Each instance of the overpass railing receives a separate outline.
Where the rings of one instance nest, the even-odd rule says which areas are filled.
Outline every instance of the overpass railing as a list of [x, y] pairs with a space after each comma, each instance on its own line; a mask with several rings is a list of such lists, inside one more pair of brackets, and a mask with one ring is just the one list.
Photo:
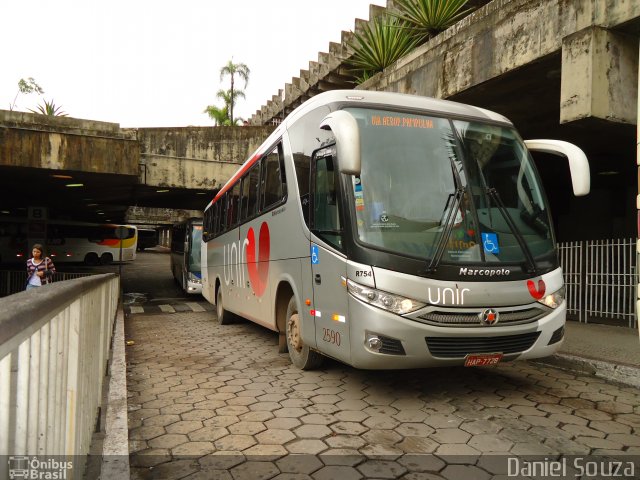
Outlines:
[[117, 310], [119, 291], [119, 279], [116, 274], [110, 273], [56, 283], [0, 299], [0, 455], [48, 455], [75, 456], [76, 462], [82, 462], [89, 450], [102, 397], [102, 388], [109, 356], [110, 341]]
[[[8, 271], [0, 271], [0, 297], [7, 296], [25, 290], [27, 278], [26, 270], [12, 271]], [[81, 273], [57, 272], [52, 277], [52, 281], [55, 282], [73, 279], [93, 275], [93, 273]]]

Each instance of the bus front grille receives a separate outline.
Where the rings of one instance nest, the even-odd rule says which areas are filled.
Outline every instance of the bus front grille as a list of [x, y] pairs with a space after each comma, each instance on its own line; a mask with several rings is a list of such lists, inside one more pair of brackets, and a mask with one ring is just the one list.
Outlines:
[[499, 353], [508, 354], [519, 353], [528, 350], [535, 342], [540, 334], [540, 332], [531, 332], [531, 333], [512, 335], [488, 337], [425, 337], [427, 346], [432, 356], [442, 358], [463, 358], [467, 355], [471, 354], [492, 353]]
[[[467, 312], [463, 312], [452, 310], [435, 310], [418, 315], [417, 320], [431, 325], [453, 327], [485, 327], [486, 325], [480, 321], [481, 310]], [[545, 316], [548, 312], [542, 308], [533, 307], [524, 309], [505, 309], [495, 308], [499, 315], [499, 325], [514, 325], [530, 323], [535, 321]]]

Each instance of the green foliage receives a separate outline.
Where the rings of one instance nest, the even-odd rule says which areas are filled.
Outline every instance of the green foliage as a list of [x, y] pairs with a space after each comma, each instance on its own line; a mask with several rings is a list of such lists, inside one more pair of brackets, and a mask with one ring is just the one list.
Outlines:
[[364, 26], [362, 31], [354, 33], [354, 39], [349, 45], [355, 50], [350, 62], [356, 73], [356, 83], [362, 83], [378, 72], [382, 71], [434, 35], [446, 29], [468, 14], [473, 8], [463, 9], [468, 0], [395, 0], [397, 11], [390, 11], [389, 16], [377, 17]]
[[42, 104], [37, 105], [36, 110], [28, 109], [33, 113], [45, 115], [50, 116], [59, 116], [63, 117], [68, 115], [67, 113], [62, 111], [62, 106], [56, 106], [53, 99], [49, 102], [45, 99]]
[[40, 95], [44, 93], [44, 91], [36, 82], [32, 76], [27, 79], [21, 78], [18, 83], [18, 92], [17, 92], [13, 102], [9, 106], [9, 110], [13, 111], [16, 106], [16, 102], [20, 93], [25, 94], [36, 93]]
[[354, 33], [354, 38], [350, 45], [355, 50], [350, 61], [355, 70], [361, 72], [359, 79], [363, 80], [383, 70], [411, 51], [418, 44], [418, 40], [411, 35], [411, 31], [405, 22], [394, 17], [383, 16], [376, 18], [364, 26], [362, 31]]
[[395, 3], [398, 9], [393, 15], [410, 26], [415, 36], [423, 43], [431, 37], [440, 32], [450, 27], [470, 12], [472, 8], [461, 10], [466, 4], [468, 0], [396, 0]]
[[207, 113], [214, 122], [216, 126], [227, 126], [231, 124], [229, 117], [228, 109], [226, 105], [221, 108], [211, 105], [206, 107], [203, 113]]
[[[238, 97], [239, 98], [246, 98], [243, 90], [235, 88], [235, 76], [237, 76], [244, 80], [245, 89], [248, 83], [250, 71], [247, 65], [243, 63], [234, 64], [231, 59], [220, 71], [220, 80], [222, 81], [225, 76], [230, 76], [230, 88], [227, 92], [228, 96], [225, 102], [229, 111], [229, 117], [231, 125], [235, 125], [237, 119], [234, 118], [234, 108]], [[221, 89], [217, 95], [220, 98]]]
[[220, 80], [222, 81], [226, 76], [230, 76], [230, 89], [226, 90], [220, 90], [216, 93], [217, 98], [223, 99], [224, 107], [220, 108], [212, 105], [207, 106], [204, 111], [214, 121], [216, 125], [223, 126], [237, 125], [243, 119], [234, 117], [234, 108], [238, 98], [246, 98], [244, 91], [235, 87], [235, 77], [237, 76], [244, 80], [245, 89], [248, 83], [250, 72], [249, 68], [245, 64], [241, 63], [235, 64], [230, 60], [220, 71]]

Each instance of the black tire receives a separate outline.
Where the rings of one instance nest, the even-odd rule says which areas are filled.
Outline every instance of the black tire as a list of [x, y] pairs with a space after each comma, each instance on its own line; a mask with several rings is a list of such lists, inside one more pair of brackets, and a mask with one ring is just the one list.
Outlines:
[[218, 323], [221, 325], [227, 325], [233, 323], [233, 315], [230, 311], [225, 310], [223, 300], [222, 288], [221, 285], [218, 289], [216, 300], [216, 310]]
[[110, 253], [104, 252], [100, 257], [100, 264], [103, 265], [108, 265], [112, 263], [113, 261], [113, 255]]
[[84, 259], [84, 263], [87, 265], [91, 266], [95, 266], [99, 264], [99, 259], [98, 255], [94, 252], [91, 252], [86, 255]]
[[[297, 367], [303, 370], [311, 370], [319, 368], [325, 359], [321, 354], [310, 349], [309, 346], [303, 344], [301, 337], [297, 333], [298, 349], [292, 343], [292, 335], [297, 336], [292, 330], [297, 321], [298, 329], [300, 329], [300, 323], [301, 319], [298, 315], [298, 309], [295, 297], [291, 297], [287, 308], [287, 312], [285, 321], [286, 325], [286, 332], [287, 346], [290, 358], [293, 364]], [[294, 314], [297, 317], [293, 318]]]

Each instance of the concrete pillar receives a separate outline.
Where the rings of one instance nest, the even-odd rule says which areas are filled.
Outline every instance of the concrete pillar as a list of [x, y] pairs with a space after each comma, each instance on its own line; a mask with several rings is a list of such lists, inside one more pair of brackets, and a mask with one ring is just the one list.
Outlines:
[[562, 42], [562, 66], [560, 122], [565, 123], [591, 117], [602, 119], [618, 123], [635, 124], [637, 112], [638, 54], [638, 43], [637, 38], [599, 27], [589, 27], [565, 37]]

